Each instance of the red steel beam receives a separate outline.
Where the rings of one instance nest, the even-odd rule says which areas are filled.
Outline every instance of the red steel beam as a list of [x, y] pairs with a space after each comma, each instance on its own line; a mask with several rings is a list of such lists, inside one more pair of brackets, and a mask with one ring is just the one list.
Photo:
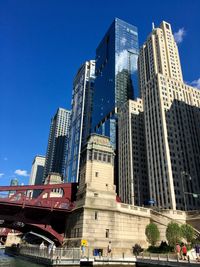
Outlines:
[[63, 188], [71, 190], [73, 188], [71, 187], [77, 186], [77, 183], [64, 183], [60, 184], [54, 184], [38, 185], [32, 185], [16, 186], [0, 186], [0, 191], [22, 191], [33, 190], [52, 189]]

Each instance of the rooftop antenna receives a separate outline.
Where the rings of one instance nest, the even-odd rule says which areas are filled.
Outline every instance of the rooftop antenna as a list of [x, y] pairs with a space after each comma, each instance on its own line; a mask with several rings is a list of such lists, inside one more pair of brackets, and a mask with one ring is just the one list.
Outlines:
[[155, 28], [154, 22], [152, 22], [152, 30], [156, 29]]

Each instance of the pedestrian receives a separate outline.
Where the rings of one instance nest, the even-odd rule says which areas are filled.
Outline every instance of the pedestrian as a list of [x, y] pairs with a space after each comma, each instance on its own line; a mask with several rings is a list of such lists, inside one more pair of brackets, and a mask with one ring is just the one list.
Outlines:
[[178, 242], [176, 245], [176, 249], [177, 259], [181, 259], [180, 255], [181, 249], [180, 245], [179, 244]]
[[109, 256], [111, 254], [112, 250], [111, 246], [111, 242], [110, 240], [107, 248], [107, 255]]
[[44, 249], [45, 247], [44, 243], [43, 241], [40, 245], [40, 249]]
[[55, 252], [56, 248], [55, 244], [53, 244], [52, 248], [53, 254]]
[[85, 254], [85, 246], [83, 245], [81, 245], [81, 250], [82, 254], [81, 252], [81, 257], [84, 258]]
[[195, 245], [196, 259], [198, 262], [200, 260], [199, 256], [200, 252], [200, 247], [198, 243]]
[[187, 260], [187, 249], [184, 243], [182, 247], [183, 260]]
[[52, 246], [51, 242], [48, 246], [48, 254], [50, 255], [52, 250]]

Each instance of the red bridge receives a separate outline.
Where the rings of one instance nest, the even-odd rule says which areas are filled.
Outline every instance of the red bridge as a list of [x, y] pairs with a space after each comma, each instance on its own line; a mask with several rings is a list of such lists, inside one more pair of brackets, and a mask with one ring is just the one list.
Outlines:
[[[0, 227], [5, 227], [11, 229], [17, 230], [23, 233], [31, 231], [44, 235], [51, 239], [58, 244], [62, 244], [65, 231], [65, 223], [67, 216], [69, 216], [75, 205], [74, 203], [77, 189], [77, 183], [71, 184], [52, 184], [33, 186], [6, 186], [0, 187]], [[32, 195], [37, 195], [36, 197], [32, 197]]]

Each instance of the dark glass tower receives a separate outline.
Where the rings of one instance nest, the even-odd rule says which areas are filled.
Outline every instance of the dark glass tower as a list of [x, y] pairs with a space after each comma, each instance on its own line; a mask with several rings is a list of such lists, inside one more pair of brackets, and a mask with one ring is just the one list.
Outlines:
[[73, 86], [72, 99], [72, 103], [71, 124], [69, 132], [69, 139], [67, 155], [66, 174], [66, 178], [67, 182], [79, 182], [79, 171], [81, 150], [87, 141], [88, 136], [91, 132], [91, 121], [93, 98], [94, 87], [95, 71], [95, 60], [91, 60], [85, 62], [80, 68], [77, 73], [74, 80]]
[[116, 140], [116, 130], [115, 121], [118, 107], [119, 107], [129, 99], [134, 99], [134, 92], [137, 91], [137, 69], [138, 47], [138, 37], [137, 28], [134, 26], [117, 18], [113, 22], [96, 50], [96, 75], [94, 95], [94, 104], [92, 122], [93, 128], [96, 132], [104, 134], [110, 137], [113, 145], [115, 148]]

